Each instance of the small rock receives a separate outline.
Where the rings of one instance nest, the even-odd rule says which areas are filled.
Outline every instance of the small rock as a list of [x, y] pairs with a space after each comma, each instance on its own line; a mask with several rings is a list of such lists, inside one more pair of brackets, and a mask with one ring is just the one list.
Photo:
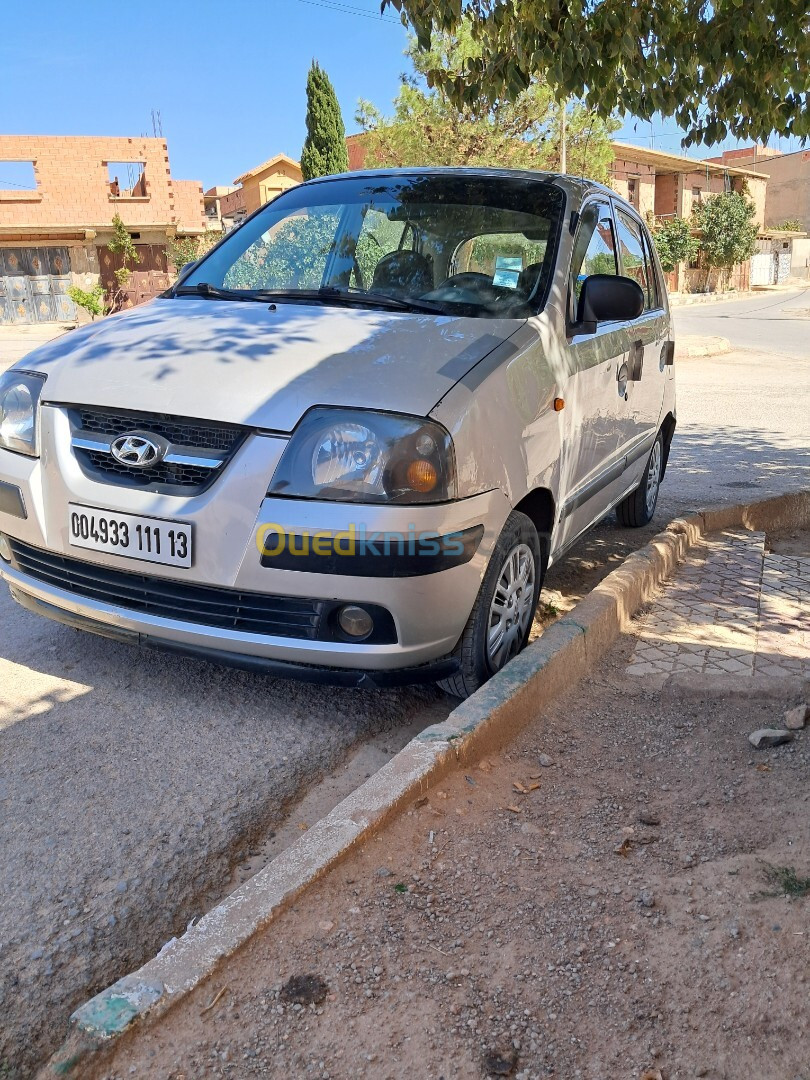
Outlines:
[[753, 732], [748, 737], [749, 741], [756, 749], [765, 749], [775, 747], [791, 741], [794, 737], [791, 730], [770, 728], [763, 728]]
[[385, 867], [379, 867], [375, 872], [375, 876], [379, 878], [388, 878], [393, 876], [392, 871]]
[[281, 1001], [288, 1004], [298, 1005], [319, 1004], [327, 997], [328, 987], [324, 979], [317, 975], [308, 974], [291, 976], [281, 989], [279, 997]]
[[120, 880], [116, 885], [116, 892], [121, 893], [126, 892], [127, 888], [127, 882], [124, 880]]
[[785, 729], [793, 731], [803, 729], [810, 715], [810, 708], [807, 704], [803, 703], [802, 704], [786, 712], [784, 722]]
[[326, 920], [319, 922], [319, 929], [324, 932], [332, 931], [334, 925], [333, 921]]
[[538, 757], [538, 764], [542, 767], [547, 768], [553, 766], [554, 762], [547, 754], [541, 753]]
[[486, 1053], [483, 1060], [484, 1068], [486, 1074], [496, 1076], [510, 1076], [516, 1068], [518, 1055], [512, 1047], [499, 1050], [493, 1050]]
[[652, 810], [648, 809], [641, 809], [637, 815], [637, 819], [640, 824], [653, 827], [661, 824], [660, 816]]
[[655, 906], [655, 898], [652, 892], [648, 890], [641, 890], [638, 896], [638, 902], [642, 907], [650, 909]]

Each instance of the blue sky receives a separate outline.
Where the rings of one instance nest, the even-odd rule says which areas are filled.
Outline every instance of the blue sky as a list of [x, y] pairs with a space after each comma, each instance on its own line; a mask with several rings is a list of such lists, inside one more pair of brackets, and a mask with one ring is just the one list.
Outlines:
[[[392, 13], [380, 18], [378, 0], [267, 0], [263, 3], [151, 0], [120, 4], [91, 0], [67, 5], [64, 0], [37, 0], [35, 18], [30, 4], [4, 4], [0, 59], [0, 133], [125, 135], [152, 134], [151, 109], [159, 109], [175, 178], [200, 180], [206, 188], [216, 183], [229, 183], [240, 173], [280, 151], [298, 157], [304, 137], [306, 73], [313, 56], [325, 67], [336, 87], [348, 133], [356, 129], [354, 113], [361, 96], [387, 110], [397, 91], [400, 74], [405, 68], [406, 33]], [[673, 122], [626, 124], [617, 137], [648, 147], [653, 133], [655, 147], [679, 153], [679, 134]], [[692, 156], [705, 156], [710, 151], [693, 147]]]

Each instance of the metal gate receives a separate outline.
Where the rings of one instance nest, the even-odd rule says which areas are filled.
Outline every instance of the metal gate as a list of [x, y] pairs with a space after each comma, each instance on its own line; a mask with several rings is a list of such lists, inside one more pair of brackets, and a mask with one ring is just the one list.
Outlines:
[[120, 290], [114, 273], [124, 265], [121, 254], [111, 252], [105, 247], [98, 248], [100, 276], [108, 302], [113, 303], [116, 309], [128, 308], [150, 300], [169, 287], [171, 281], [165, 249], [158, 245], [134, 244], [139, 260], [131, 269], [131, 273], [125, 288]]
[[751, 261], [751, 269], [750, 282], [751, 286], [760, 286], [776, 284], [776, 260], [772, 252], [760, 252], [752, 256]]
[[76, 313], [75, 306], [66, 293], [71, 284], [69, 254], [67, 247], [0, 247], [0, 323], [30, 323], [74, 320]]

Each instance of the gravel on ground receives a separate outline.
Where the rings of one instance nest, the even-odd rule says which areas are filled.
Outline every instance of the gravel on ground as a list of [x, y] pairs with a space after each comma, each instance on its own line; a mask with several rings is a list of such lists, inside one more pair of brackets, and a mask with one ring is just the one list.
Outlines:
[[637, 639], [624, 635], [589, 680], [553, 703], [506, 752], [460, 770], [416, 800], [392, 825], [330, 874], [155, 1026], [122, 1043], [113, 1062], [88, 1071], [87, 1080], [297, 1077], [459, 1078], [492, 1076], [641, 1079], [779, 1080], [808, 1076], [808, 938], [810, 746], [806, 730], [776, 749], [754, 750], [746, 737], [756, 728], [782, 724], [786, 708], [809, 689], [794, 680], [673, 675], [662, 688], [625, 674]]

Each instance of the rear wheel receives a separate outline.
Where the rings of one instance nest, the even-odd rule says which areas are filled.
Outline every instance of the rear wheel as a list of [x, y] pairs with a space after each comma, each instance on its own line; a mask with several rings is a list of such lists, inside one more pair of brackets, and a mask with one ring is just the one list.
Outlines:
[[513, 510], [507, 520], [490, 559], [479, 593], [465, 629], [453, 654], [461, 663], [460, 672], [438, 684], [447, 692], [462, 699], [469, 696], [524, 648], [528, 640], [540, 589], [542, 572], [541, 543], [533, 524], [526, 515]]
[[649, 523], [655, 513], [663, 470], [663, 434], [659, 432], [652, 449], [639, 487], [629, 494], [616, 508], [616, 513], [619, 524], [628, 527], [641, 527]]

